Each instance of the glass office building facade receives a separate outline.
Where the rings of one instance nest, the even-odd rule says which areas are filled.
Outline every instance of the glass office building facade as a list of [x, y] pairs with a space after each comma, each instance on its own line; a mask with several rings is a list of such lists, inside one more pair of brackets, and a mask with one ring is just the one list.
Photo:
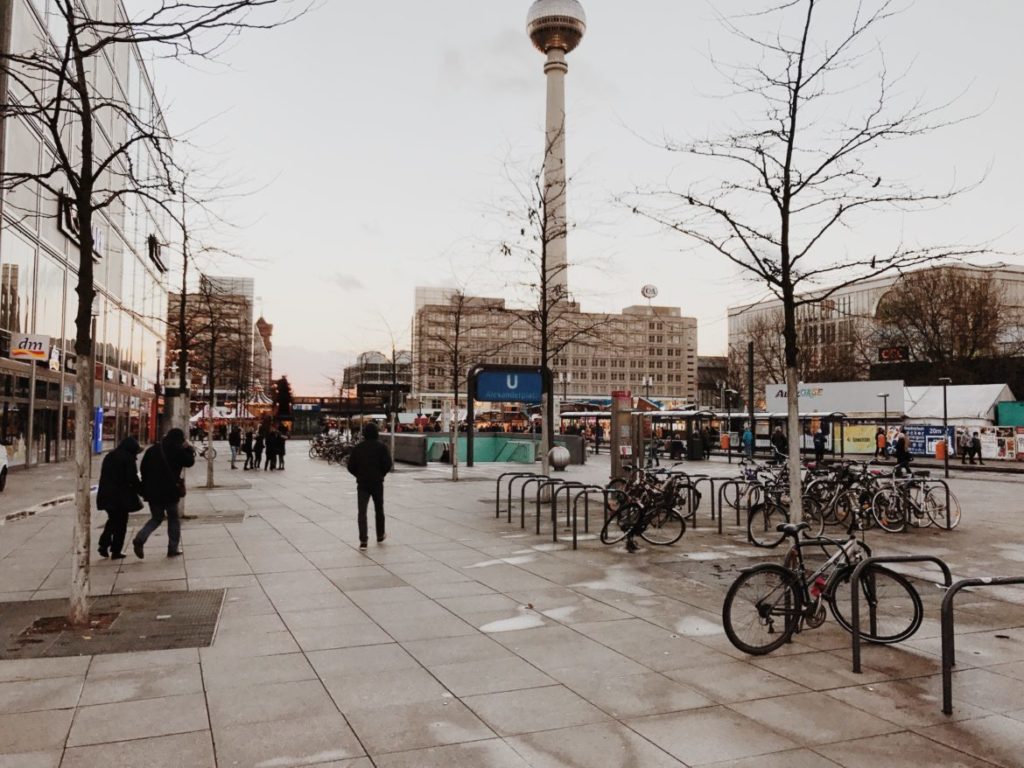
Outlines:
[[[64, 223], [60, 200], [38, 185], [26, 184], [3, 193], [0, 238], [0, 430], [13, 466], [68, 460], [73, 454], [76, 362], [74, 352], [78, 244]], [[95, 272], [97, 295], [92, 311], [95, 343], [95, 409], [102, 409], [102, 442], [108, 448], [130, 433], [145, 443], [151, 437], [159, 345], [164, 344], [167, 309], [166, 269], [157, 244], [168, 242], [170, 220], [164, 212], [131, 195], [98, 214]], [[104, 53], [92, 69], [94, 87], [151, 116], [160, 114], [150, 80], [136, 48], [124, 44]], [[45, 134], [29, 121], [11, 117], [3, 121], [5, 170], [23, 172], [50, 168], [53, 150]], [[52, 0], [8, 0], [14, 4], [9, 50], [21, 52], [59, 43], [59, 27], [53, 15]], [[20, 333], [44, 334], [52, 340], [48, 361], [31, 363], [10, 360], [11, 338]], [[100, 153], [127, 134], [122, 117], [111, 113], [98, 122]], [[120, 0], [90, 0], [87, 9], [104, 17], [125, 15]], [[131, 160], [139, 169], [156, 162], [141, 142]], [[3, 102], [20, 98], [15, 88], [9, 88]]]

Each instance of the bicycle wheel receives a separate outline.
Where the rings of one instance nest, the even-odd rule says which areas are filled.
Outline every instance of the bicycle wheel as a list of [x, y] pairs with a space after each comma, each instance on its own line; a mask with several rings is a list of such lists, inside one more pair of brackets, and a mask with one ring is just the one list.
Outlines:
[[784, 534], [776, 530], [778, 525], [789, 522], [787, 510], [772, 500], [768, 500], [752, 507], [748, 519], [748, 540], [757, 546], [769, 548], [776, 546], [784, 540]]
[[675, 512], [684, 518], [690, 518], [694, 516], [700, 502], [701, 494], [689, 481], [682, 483], [675, 484], [671, 505]]
[[608, 517], [600, 533], [600, 538], [603, 543], [609, 545], [617, 543], [623, 539], [635, 524], [642, 510], [638, 505], [628, 504], [619, 508]]
[[624, 505], [627, 497], [626, 490], [628, 483], [625, 478], [617, 477], [611, 480], [606, 486], [607, 490], [614, 491], [607, 494], [607, 504], [609, 511], [614, 512]]
[[907, 525], [903, 502], [899, 497], [898, 491], [888, 490], [880, 490], [872, 500], [872, 513], [875, 520], [882, 529], [891, 533], [899, 533], [904, 531]]
[[[862, 575], [860, 585], [860, 610], [861, 636], [868, 641], [881, 644], [890, 644], [900, 642], [912, 636], [921, 625], [923, 614], [922, 602], [917, 591], [905, 576], [878, 565], [870, 565]], [[850, 579], [854, 568], [845, 568], [832, 579], [825, 596], [835, 620], [847, 631], [852, 632]]]
[[796, 577], [793, 573], [776, 564], [762, 564], [741, 573], [731, 586], [723, 603], [723, 626], [728, 639], [737, 649], [752, 655], [764, 655], [780, 647], [790, 638], [799, 620], [801, 601]]
[[825, 515], [820, 501], [812, 497], [813, 498], [804, 498], [802, 504], [802, 521], [808, 524], [809, 528], [805, 529], [801, 534], [806, 538], [816, 538], [822, 536], [824, 532], [825, 522]]
[[924, 508], [931, 519], [933, 524], [941, 529], [954, 528], [959, 524], [961, 516], [961, 509], [958, 499], [952, 492], [948, 492], [948, 508], [947, 504], [947, 493], [945, 489], [938, 487], [933, 487], [928, 490], [923, 503]]
[[685, 519], [672, 508], [660, 507], [646, 520], [646, 526], [640, 535], [646, 541], [655, 545], [669, 546], [677, 542], [685, 534], [686, 526]]

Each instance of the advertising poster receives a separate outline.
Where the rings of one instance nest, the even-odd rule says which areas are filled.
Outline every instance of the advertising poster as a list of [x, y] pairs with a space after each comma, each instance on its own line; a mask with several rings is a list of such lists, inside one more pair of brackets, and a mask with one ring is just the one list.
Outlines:
[[1016, 436], [1015, 434], [1016, 442], [1016, 456], [1018, 461], [1024, 461], [1024, 427], [1016, 427]]
[[978, 430], [981, 443], [981, 454], [983, 459], [996, 459], [1000, 458], [998, 427], [980, 427]]
[[[909, 439], [911, 455], [935, 457], [936, 447], [943, 439], [944, 431], [942, 426], [922, 425], [906, 425], [904, 429]], [[954, 427], [949, 427], [946, 433], [946, 441], [948, 446], [952, 447], [954, 440]]]
[[873, 454], [875, 450], [875, 437], [878, 427], [874, 425], [846, 425], [843, 434], [843, 446], [845, 453], [864, 454]]

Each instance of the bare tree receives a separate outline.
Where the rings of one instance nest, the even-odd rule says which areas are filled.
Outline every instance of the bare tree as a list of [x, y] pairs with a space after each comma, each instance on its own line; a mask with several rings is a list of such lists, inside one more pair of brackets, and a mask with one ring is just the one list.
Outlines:
[[[720, 68], [737, 90], [736, 99], [756, 103], [740, 130], [718, 137], [667, 146], [702, 165], [722, 168], [719, 177], [683, 190], [670, 189], [634, 199], [634, 210], [725, 258], [768, 288], [782, 302], [785, 375], [788, 398], [789, 461], [792, 508], [797, 519], [801, 513], [798, 404], [800, 353], [797, 313], [806, 304], [821, 302], [843, 288], [882, 273], [942, 259], [978, 253], [978, 248], [897, 244], [882, 252], [854, 253], [836, 237], [842, 229], [857, 226], [860, 214], [914, 210], [948, 201], [964, 189], [955, 187], [936, 192], [916, 189], [871, 166], [879, 162], [872, 153], [880, 146], [921, 136], [959, 121], [946, 117], [947, 105], [932, 108], [916, 102], [901, 106], [883, 62], [870, 97], [860, 110], [855, 101], [873, 80], [863, 77], [869, 54], [875, 47], [874, 33], [897, 12], [895, 0], [871, 0], [830, 6], [829, 28], [843, 30], [834, 38], [825, 29], [821, 0], [777, 0], [768, 10], [737, 19], [721, 19], [728, 29], [752, 50], [754, 64]], [[775, 25], [773, 32], [748, 31], [756, 26], [760, 30]]]
[[880, 300], [876, 313], [878, 323], [877, 334], [881, 345], [907, 347], [910, 360], [937, 364], [940, 373], [951, 365], [979, 358], [1018, 353], [1021, 347], [1022, 320], [1019, 307], [1010, 307], [1005, 289], [989, 274], [972, 273], [966, 269], [947, 266], [905, 274]]
[[[528, 329], [526, 343], [535, 349], [541, 368], [549, 372], [555, 360], [568, 351], [569, 347], [590, 347], [609, 342], [604, 330], [611, 322], [610, 316], [583, 312], [567, 288], [566, 271], [569, 265], [551, 256], [572, 227], [561, 215], [571, 178], [562, 183], [549, 183], [543, 166], [520, 174], [508, 164], [505, 172], [514, 193], [505, 216], [518, 227], [518, 234], [500, 243], [500, 252], [503, 256], [523, 259], [529, 271], [528, 282], [523, 285], [528, 295], [525, 309], [508, 309], [517, 321], [512, 325], [514, 337], [516, 327]], [[542, 457], [544, 472], [548, 471], [547, 456], [552, 444], [554, 399], [545, 375], [545, 406], [542, 413], [543, 429]], [[562, 131], [556, 131], [547, 136], [544, 161], [561, 156], [553, 149], [562, 139]]]
[[[443, 369], [450, 377], [452, 398], [456, 412], [461, 392], [461, 385], [471, 365], [492, 359], [511, 344], [508, 333], [515, 320], [498, 301], [468, 295], [464, 286], [451, 291], [440, 311], [434, 310], [417, 318], [415, 346], [419, 354], [414, 362], [422, 379], [429, 376], [431, 370]], [[455, 431], [450, 431], [449, 446], [452, 468], [452, 481], [458, 481], [458, 467]]]
[[38, 187], [59, 204], [63, 216], [74, 228], [78, 243], [76, 333], [75, 343], [76, 367], [75, 459], [76, 463], [75, 519], [69, 620], [78, 626], [87, 622], [90, 566], [90, 476], [94, 373], [91, 316], [96, 291], [94, 285], [95, 227], [102, 212], [119, 217], [128, 198], [136, 198], [169, 211], [175, 192], [172, 141], [159, 110], [152, 103], [140, 104], [105, 84], [98, 73], [107, 72], [108, 63], [137, 49], [168, 58], [211, 57], [230, 39], [245, 29], [271, 29], [305, 12], [288, 8], [289, 0], [163, 0], [126, 16], [119, 3], [102, 3], [93, 17], [75, 0], [52, 0], [54, 39], [39, 39], [29, 50], [0, 50], [0, 68], [9, 83], [0, 112], [5, 124], [12, 119], [33, 123], [45, 134], [49, 147], [43, 167], [0, 171], [3, 188]]

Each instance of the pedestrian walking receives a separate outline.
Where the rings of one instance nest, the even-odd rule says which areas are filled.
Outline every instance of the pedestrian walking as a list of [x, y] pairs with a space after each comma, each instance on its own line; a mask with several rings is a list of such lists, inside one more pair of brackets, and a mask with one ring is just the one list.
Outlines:
[[369, 423], [362, 428], [363, 439], [352, 451], [348, 459], [347, 470], [356, 478], [357, 490], [358, 529], [361, 549], [367, 547], [368, 539], [367, 511], [368, 503], [372, 498], [375, 514], [375, 531], [378, 544], [386, 539], [385, 526], [383, 488], [384, 479], [393, 466], [392, 459], [387, 448], [379, 439], [379, 431], [375, 424]]
[[826, 437], [822, 428], [818, 428], [813, 437], [813, 441], [816, 465], [819, 465], [823, 462], [826, 445]]
[[141, 461], [141, 475], [143, 494], [149, 504], [151, 518], [136, 535], [132, 543], [134, 552], [139, 559], [144, 558], [144, 546], [150, 535], [167, 519], [168, 539], [167, 557], [174, 557], [182, 554], [180, 547], [180, 522], [178, 514], [179, 501], [185, 494], [185, 481], [181, 474], [182, 470], [195, 464], [195, 450], [186, 441], [183, 430], [175, 428], [170, 430], [163, 439], [148, 448]]
[[247, 430], [245, 434], [242, 450], [245, 455], [245, 461], [243, 466], [243, 470], [248, 470], [252, 468], [253, 454], [253, 434], [252, 430]]
[[975, 464], [975, 457], [977, 457], [978, 463], [980, 465], [984, 465], [982, 458], [982, 446], [979, 434], [976, 430], [970, 442], [970, 464]]
[[255, 437], [253, 448], [253, 460], [252, 469], [259, 470], [262, 464], [265, 441], [264, 440], [264, 436], [262, 432], [258, 432]]
[[745, 457], [748, 459], [752, 459], [754, 450], [754, 435], [749, 425], [746, 425], [742, 436], [742, 441]]
[[875, 437], [875, 445], [874, 460], [880, 458], [885, 461], [886, 456], [887, 438], [884, 430], [882, 427], [878, 427]]
[[781, 427], [777, 426], [772, 435], [770, 441], [775, 453], [774, 458], [777, 460], [784, 460], [788, 454], [788, 441]]
[[600, 453], [600, 449], [604, 436], [604, 429], [601, 424], [595, 424], [594, 433], [594, 454], [596, 455]]
[[701, 429], [700, 435], [701, 439], [702, 457], [705, 460], [710, 458], [712, 451], [712, 439], [710, 429], [706, 426]]
[[971, 442], [967, 430], [962, 430], [957, 432], [957, 452], [961, 458], [961, 463], [966, 465], [966, 463], [971, 451]]
[[894, 472], [895, 476], [902, 476], [910, 473], [910, 464], [912, 457], [909, 448], [909, 439], [905, 432], [900, 428], [895, 439], [894, 450], [896, 465]]
[[108, 517], [98, 541], [98, 551], [101, 557], [115, 559], [124, 559], [123, 547], [126, 534], [129, 514], [144, 508], [140, 496], [143, 486], [138, 474], [137, 457], [142, 449], [136, 438], [127, 437], [103, 459], [96, 498], [97, 509], [107, 512]]
[[229, 433], [228, 437], [231, 459], [231, 469], [237, 469], [236, 464], [236, 459], [241, 447], [242, 439], [241, 429], [235, 424]]

